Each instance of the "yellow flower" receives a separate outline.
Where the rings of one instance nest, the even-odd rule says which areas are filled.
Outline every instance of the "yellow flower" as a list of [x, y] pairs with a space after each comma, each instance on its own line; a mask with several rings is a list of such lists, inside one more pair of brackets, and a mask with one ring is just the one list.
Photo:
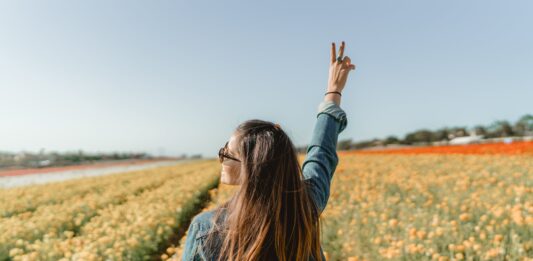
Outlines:
[[494, 236], [494, 242], [499, 243], [503, 240], [503, 236], [499, 234], [498, 234]]
[[462, 213], [459, 217], [460, 220], [464, 222], [469, 221], [470, 219], [470, 215], [467, 213]]
[[426, 237], [426, 232], [423, 230], [419, 230], [421, 231], [417, 231], [417, 237], [420, 239], [425, 239]]
[[167, 248], [166, 252], [169, 254], [173, 254], [177, 251], [176, 250], [174, 247], [171, 247]]

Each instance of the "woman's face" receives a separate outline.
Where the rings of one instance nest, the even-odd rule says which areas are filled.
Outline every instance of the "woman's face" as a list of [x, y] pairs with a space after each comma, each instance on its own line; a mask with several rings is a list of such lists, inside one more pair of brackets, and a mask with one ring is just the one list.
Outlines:
[[[239, 179], [241, 166], [241, 162], [236, 161], [225, 157], [222, 163], [221, 179], [221, 183], [231, 185], [239, 185]], [[230, 138], [228, 145], [226, 149], [226, 154], [228, 154], [232, 157], [238, 159], [242, 161], [241, 157], [237, 153], [237, 143], [236, 136], [233, 134]]]

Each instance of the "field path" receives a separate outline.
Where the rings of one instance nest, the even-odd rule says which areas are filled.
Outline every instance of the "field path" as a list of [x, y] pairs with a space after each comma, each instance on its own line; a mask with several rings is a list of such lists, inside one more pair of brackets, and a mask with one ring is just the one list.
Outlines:
[[184, 160], [143, 161], [129, 162], [124, 162], [104, 164], [86, 165], [63, 167], [56, 167], [48, 169], [18, 170], [0, 172], [0, 188], [5, 188], [16, 187], [62, 181], [70, 179], [105, 175], [121, 173], [129, 171], [139, 170], [163, 166], [168, 166], [193, 161], [197, 159], [188, 159]]

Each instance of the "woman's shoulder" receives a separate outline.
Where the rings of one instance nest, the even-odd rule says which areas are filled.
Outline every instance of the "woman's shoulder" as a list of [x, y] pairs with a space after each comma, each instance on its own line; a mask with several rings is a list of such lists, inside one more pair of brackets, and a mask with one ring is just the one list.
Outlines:
[[192, 223], [201, 224], [208, 223], [213, 218], [214, 214], [214, 210], [207, 210], [209, 211], [204, 211], [194, 216], [193, 220], [192, 218]]
[[209, 210], [203, 211], [200, 213], [194, 216], [191, 223], [196, 223], [207, 224], [212, 223], [212, 221], [217, 211], [221, 211], [221, 215], [218, 217], [219, 221], [225, 217], [226, 213], [226, 208], [215, 208]]
[[[213, 210], [204, 211], [196, 215], [192, 220], [191, 224], [195, 224], [198, 228], [198, 232], [196, 238], [202, 237], [207, 235], [210, 231], [210, 230], [213, 225], [213, 219], [215, 215], [216, 211], [216, 209], [211, 209]], [[222, 209], [223, 213], [225, 213], [225, 209]]]

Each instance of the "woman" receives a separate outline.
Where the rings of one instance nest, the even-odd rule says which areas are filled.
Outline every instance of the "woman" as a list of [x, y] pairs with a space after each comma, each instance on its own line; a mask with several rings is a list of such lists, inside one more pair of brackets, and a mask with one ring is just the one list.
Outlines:
[[221, 183], [241, 186], [231, 199], [213, 210], [196, 215], [189, 226], [182, 260], [325, 260], [320, 243], [320, 226], [319, 218], [327, 203], [330, 183], [338, 163], [336, 148], [338, 134], [343, 131], [347, 124], [346, 114], [340, 107], [341, 93], [344, 88], [349, 72], [356, 69], [348, 56], [343, 56], [346, 43], [342, 42], [337, 59], [335, 43], [332, 43], [328, 85], [323, 102], [320, 103], [311, 142], [308, 146], [306, 158], [300, 168], [294, 145], [278, 124], [255, 119], [240, 124], [224, 147], [219, 152], [219, 158], [222, 164]]

